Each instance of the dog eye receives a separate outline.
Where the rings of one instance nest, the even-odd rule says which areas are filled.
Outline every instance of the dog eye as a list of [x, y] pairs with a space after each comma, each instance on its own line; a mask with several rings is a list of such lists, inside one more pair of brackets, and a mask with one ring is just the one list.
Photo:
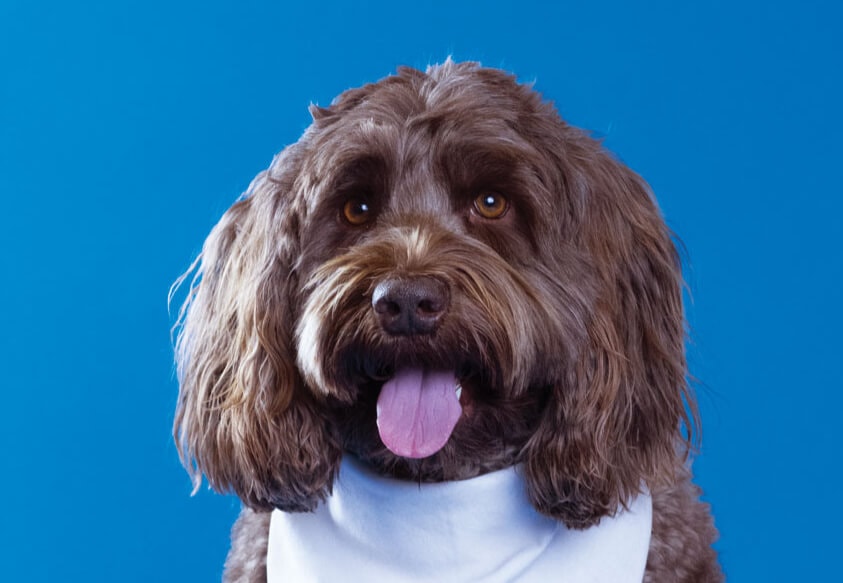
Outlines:
[[500, 194], [489, 192], [485, 192], [474, 198], [474, 208], [481, 217], [488, 219], [497, 219], [503, 217], [506, 213], [509, 207], [507, 199]]
[[373, 215], [371, 205], [363, 199], [352, 198], [347, 201], [343, 208], [343, 217], [348, 223], [354, 226], [362, 226], [371, 220]]

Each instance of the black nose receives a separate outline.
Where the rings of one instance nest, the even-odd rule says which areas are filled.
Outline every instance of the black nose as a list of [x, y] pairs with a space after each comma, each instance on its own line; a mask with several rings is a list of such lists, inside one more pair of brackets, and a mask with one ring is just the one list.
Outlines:
[[373, 293], [372, 306], [384, 331], [391, 335], [402, 336], [429, 334], [434, 330], [448, 309], [449, 295], [447, 286], [437, 279], [429, 277], [416, 277], [405, 279], [388, 279], [378, 284]]

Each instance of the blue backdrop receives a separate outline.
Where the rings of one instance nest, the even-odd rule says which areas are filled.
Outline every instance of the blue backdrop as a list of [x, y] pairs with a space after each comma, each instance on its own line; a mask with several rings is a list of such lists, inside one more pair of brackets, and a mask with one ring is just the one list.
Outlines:
[[825, 580], [839, 553], [839, 478], [841, 316], [841, 104], [841, 4], [813, 1], [605, 2], [336, 2], [290, 5], [281, 2], [4, 0], [0, 5], [0, 380], [0, 492], [0, 579], [7, 581], [218, 581], [238, 501], [203, 491], [193, 499], [169, 434], [175, 398], [166, 296], [169, 284], [190, 264], [210, 227], [277, 150], [296, 140], [309, 122], [308, 103], [325, 104], [347, 87], [379, 79], [401, 63], [421, 67], [449, 56], [511, 70], [551, 99], [569, 121], [591, 130], [654, 187], [669, 223], [688, 246], [692, 372], [699, 379], [704, 435], [695, 473], [716, 513], [722, 562], [732, 581]]

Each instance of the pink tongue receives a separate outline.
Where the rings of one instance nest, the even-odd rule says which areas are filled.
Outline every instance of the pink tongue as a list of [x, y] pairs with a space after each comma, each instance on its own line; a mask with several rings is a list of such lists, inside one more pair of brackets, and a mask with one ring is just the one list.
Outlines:
[[383, 385], [377, 404], [377, 423], [381, 439], [388, 449], [399, 456], [410, 458], [424, 458], [436, 453], [447, 442], [462, 411], [456, 392], [458, 382], [453, 373], [446, 371], [434, 371], [418, 368], [399, 369], [394, 377]]

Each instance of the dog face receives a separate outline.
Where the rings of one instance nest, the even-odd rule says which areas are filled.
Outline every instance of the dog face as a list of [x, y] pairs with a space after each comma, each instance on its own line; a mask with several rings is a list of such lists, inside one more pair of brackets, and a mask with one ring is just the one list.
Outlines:
[[175, 425], [180, 451], [198, 483], [203, 472], [216, 489], [233, 491], [255, 508], [312, 509], [329, 491], [343, 451], [349, 451], [390, 475], [420, 480], [459, 479], [524, 462], [530, 498], [538, 510], [579, 528], [596, 522], [645, 485], [669, 482], [682, 462], [680, 425], [690, 426], [685, 370], [679, 261], [669, 234], [644, 182], [580, 131], [564, 123], [537, 94], [500, 71], [449, 62], [424, 72], [401, 68], [396, 76], [342, 94], [328, 109], [312, 108], [314, 122], [298, 142], [284, 150], [213, 229], [194, 268], [196, 275], [181, 315], [177, 351], [181, 387]]

